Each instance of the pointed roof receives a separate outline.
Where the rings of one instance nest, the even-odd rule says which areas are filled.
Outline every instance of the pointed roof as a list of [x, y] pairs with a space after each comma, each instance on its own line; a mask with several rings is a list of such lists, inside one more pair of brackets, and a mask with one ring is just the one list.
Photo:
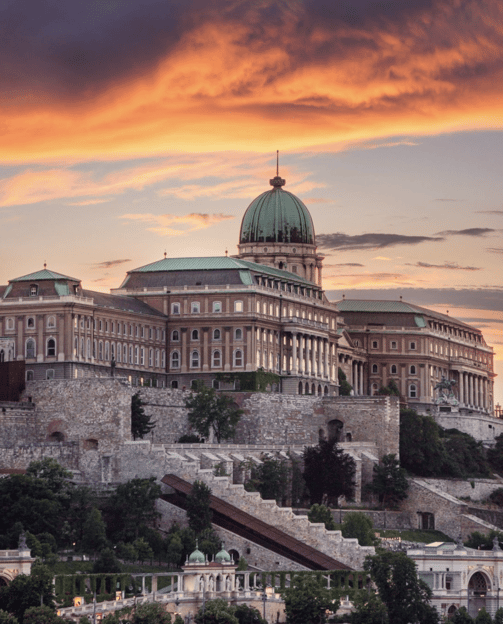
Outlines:
[[9, 280], [9, 282], [37, 281], [42, 280], [62, 280], [60, 279], [68, 280], [76, 282], [80, 282], [80, 279], [64, 275], [50, 270], [44, 267], [44, 269], [35, 272], [30, 274]]

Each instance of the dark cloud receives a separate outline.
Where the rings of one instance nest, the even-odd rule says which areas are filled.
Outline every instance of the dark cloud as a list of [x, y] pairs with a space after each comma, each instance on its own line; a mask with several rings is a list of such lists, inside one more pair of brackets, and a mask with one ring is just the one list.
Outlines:
[[103, 261], [104, 262], [94, 264], [93, 267], [97, 269], [106, 269], [114, 267], [131, 261], [130, 259], [119, 259], [115, 260]]
[[393, 234], [371, 233], [353, 236], [338, 232], [338, 233], [317, 235], [317, 242], [319, 247], [323, 248], [345, 250], [372, 249], [378, 249], [400, 245], [416, 245], [425, 242], [435, 242], [445, 240], [440, 237], [416, 236], [412, 236]]
[[442, 236], [456, 235], [469, 236], [480, 237], [484, 236], [489, 233], [496, 232], [497, 230], [490, 228], [468, 228], [461, 230], [447, 230], [437, 233], [437, 235]]
[[474, 286], [469, 288], [410, 288], [406, 287], [398, 288], [355, 289], [333, 290], [326, 291], [327, 296], [330, 300], [335, 301], [342, 299], [343, 292], [347, 299], [399, 300], [401, 295], [404, 301], [427, 307], [442, 305], [451, 311], [451, 316], [459, 318], [462, 313], [460, 309], [453, 312], [453, 308], [487, 310], [501, 312], [502, 306], [503, 287], [499, 286], [485, 287], [478, 287]]
[[467, 317], [463, 317], [463, 320], [468, 323], [476, 323], [474, 322], [481, 323], [503, 323], [503, 318], [487, 318]]
[[482, 211], [476, 211], [477, 213], [482, 214], [491, 214], [503, 216], [503, 210], [484, 210]]
[[463, 266], [458, 265], [460, 264], [450, 262], [446, 262], [442, 265], [437, 265], [419, 261], [415, 264], [411, 263], [406, 263], [407, 266], [413, 266], [421, 268], [447, 269], [453, 270], [474, 271], [481, 270], [481, 267]]

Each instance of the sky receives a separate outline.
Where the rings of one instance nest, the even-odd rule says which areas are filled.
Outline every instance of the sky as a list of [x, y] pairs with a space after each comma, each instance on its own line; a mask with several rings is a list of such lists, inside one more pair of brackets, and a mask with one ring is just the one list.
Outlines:
[[276, 150], [280, 150], [280, 173], [289, 189], [305, 202], [313, 216], [319, 251], [325, 255], [324, 286], [329, 297], [403, 299], [450, 315], [481, 328], [496, 354], [496, 400], [503, 404], [503, 190], [502, 186], [503, 64], [503, 3], [499, 0], [275, 0], [142, 0], [90, 0], [78, 3], [61, 0], [5, 0], [0, 15], [0, 284], [43, 267], [82, 279], [85, 288], [104, 291], [119, 286], [128, 270], [170, 256], [234, 255], [243, 213], [254, 197], [267, 190], [275, 172]]

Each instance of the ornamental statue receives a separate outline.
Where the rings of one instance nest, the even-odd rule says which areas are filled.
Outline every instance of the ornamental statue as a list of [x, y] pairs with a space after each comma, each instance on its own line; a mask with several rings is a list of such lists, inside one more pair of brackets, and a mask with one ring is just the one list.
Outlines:
[[441, 381], [435, 386], [435, 390], [438, 390], [438, 396], [435, 402], [437, 405], [444, 404], [455, 406], [459, 405], [459, 403], [455, 396], [453, 390], [453, 386], [457, 383], [454, 379], [449, 380], [444, 376], [442, 376]]

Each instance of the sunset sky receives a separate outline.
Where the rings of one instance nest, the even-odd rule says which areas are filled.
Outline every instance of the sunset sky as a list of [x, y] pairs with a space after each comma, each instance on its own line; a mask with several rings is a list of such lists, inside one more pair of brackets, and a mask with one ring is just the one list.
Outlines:
[[81, 279], [86, 288], [105, 291], [120, 284], [127, 270], [168, 256], [234, 255], [243, 211], [274, 175], [276, 149], [280, 150], [280, 175], [310, 209], [315, 225], [319, 250], [325, 253], [324, 286], [330, 297], [399, 298], [430, 307], [480, 327], [496, 353], [496, 400], [503, 404], [503, 193], [502, 181], [503, 69], [503, 3], [499, 0], [290, 0], [271, 2], [267, 0], [97, 0], [79, 3], [62, 0], [6, 0], [0, 16], [0, 284], [44, 266]]

